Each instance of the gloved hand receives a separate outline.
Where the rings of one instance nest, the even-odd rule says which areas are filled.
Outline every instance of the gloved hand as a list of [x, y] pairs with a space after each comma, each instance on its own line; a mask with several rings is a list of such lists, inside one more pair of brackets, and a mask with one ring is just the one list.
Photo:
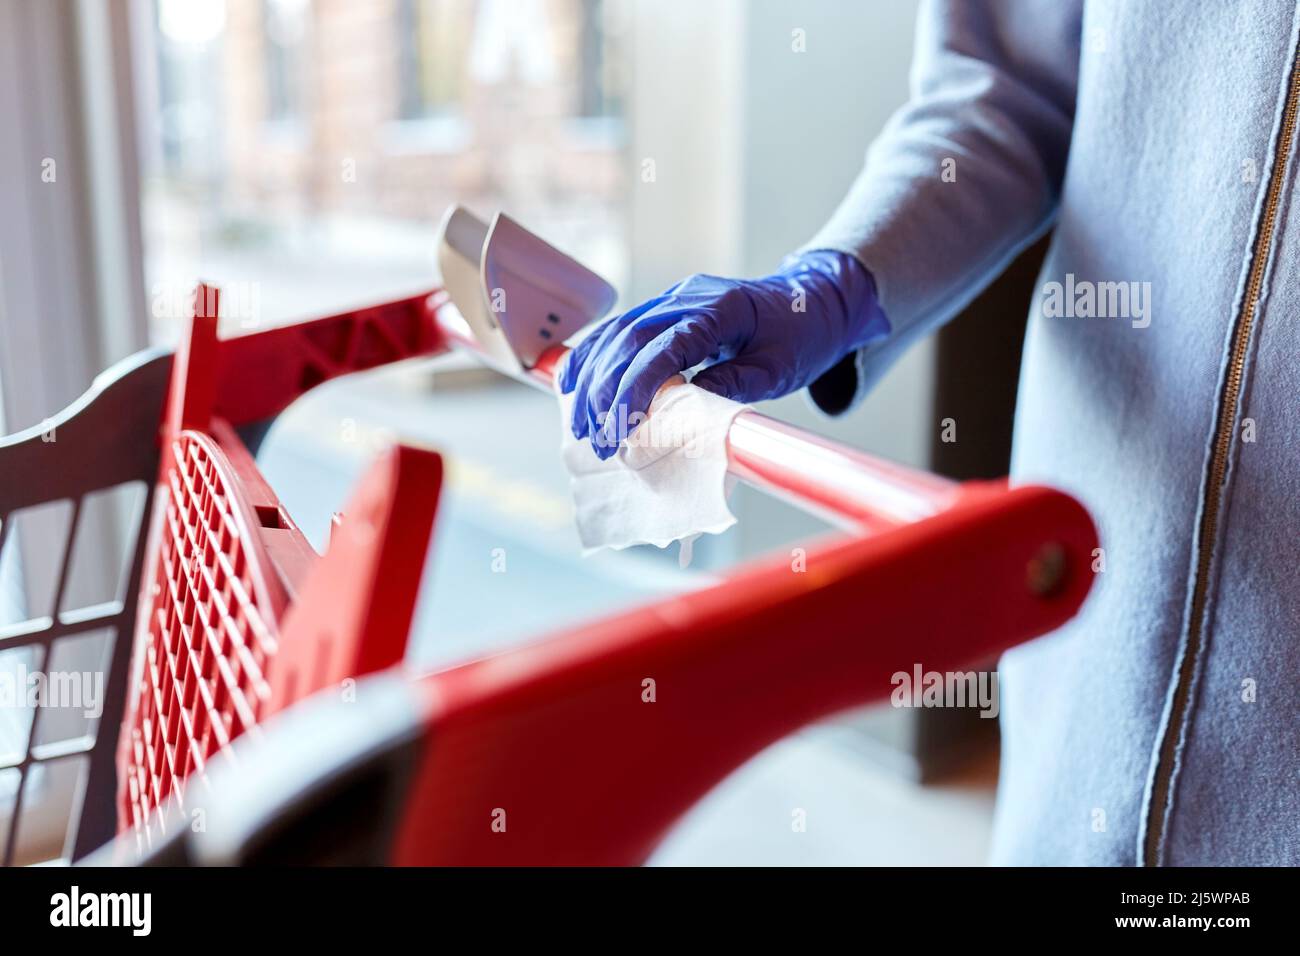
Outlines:
[[774, 276], [745, 281], [697, 274], [592, 331], [568, 354], [557, 378], [563, 393], [575, 392], [571, 424], [575, 438], [589, 438], [601, 460], [613, 456], [620, 442], [641, 422], [658, 388], [674, 374], [708, 363], [692, 380], [695, 385], [742, 403], [778, 397], [809, 385], [851, 351], [885, 337], [891, 328], [877, 301], [874, 280], [855, 257], [838, 251], [818, 250], [788, 259]]

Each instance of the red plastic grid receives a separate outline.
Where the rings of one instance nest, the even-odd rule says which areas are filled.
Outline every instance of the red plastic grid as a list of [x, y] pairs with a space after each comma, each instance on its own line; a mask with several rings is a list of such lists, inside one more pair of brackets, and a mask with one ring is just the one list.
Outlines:
[[[143, 572], [151, 590], [143, 596], [133, 656], [135, 686], [117, 747], [119, 832], [134, 828], [141, 850], [166, 823], [163, 806], [186, 808], [187, 793], [212, 759], [266, 717], [333, 681], [389, 666], [401, 660], [422, 564], [410, 558], [426, 553], [440, 468], [437, 456], [398, 454], [372, 479], [374, 500], [361, 503], [358, 514], [374, 509], [384, 533], [359, 547], [343, 548], [318, 588], [321, 611], [305, 610], [295, 631], [286, 587], [311, 586], [306, 573], [318, 557], [281, 509], [231, 426], [272, 417], [320, 380], [444, 348], [427, 293], [371, 308], [225, 340], [217, 339], [218, 290], [199, 284], [190, 326], [173, 363], [162, 432], [165, 443], [158, 488], [159, 509]], [[298, 635], [284, 642], [284, 626]]]
[[285, 603], [284, 595], [270, 585], [269, 564], [238, 491], [238, 483], [218, 446], [207, 436], [185, 431], [170, 445], [165, 477], [166, 490], [151, 581], [152, 603], [142, 649], [137, 700], [130, 719], [124, 765], [124, 822], [147, 832], [151, 811], [171, 799], [183, 808], [187, 779], [258, 721], [271, 696], [266, 670], [277, 649], [277, 621]]

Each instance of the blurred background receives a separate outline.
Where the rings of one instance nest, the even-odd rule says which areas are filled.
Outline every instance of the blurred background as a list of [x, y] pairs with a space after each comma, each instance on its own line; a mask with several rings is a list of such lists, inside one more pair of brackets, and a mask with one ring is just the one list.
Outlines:
[[[868, 143], [907, 94], [915, 0], [715, 0], [0, 0], [0, 432], [38, 425], [81, 393], [100, 370], [138, 349], [176, 341], [198, 277], [222, 287], [222, 334], [233, 334], [418, 292], [437, 283], [433, 248], [442, 211], [459, 201], [486, 218], [500, 208], [609, 278], [626, 307], [690, 273], [763, 274], [811, 235], [849, 186]], [[398, 436], [438, 447], [451, 468], [411, 653], [413, 666], [432, 668], [531, 639], [585, 617], [709, 581], [712, 573], [825, 528], [743, 486], [735, 493], [736, 529], [698, 545], [689, 570], [654, 548], [581, 559], [557, 448], [560, 423], [549, 398], [452, 358], [355, 377], [319, 388], [278, 420], [259, 458], [285, 505], [318, 547], [362, 467]], [[692, 813], [656, 856], [660, 863], [982, 863], [997, 771], [993, 728], [970, 713], [884, 710], [839, 719], [782, 743], [744, 768]], [[972, 310], [1003, 323], [1010, 347], [989, 357], [961, 340], [978, 315], [908, 355], [861, 409], [837, 421], [818, 416], [801, 394], [771, 404], [765, 411], [897, 460], [963, 477], [1004, 473], [1022, 304], [1009, 309], [994, 291]], [[44, 534], [15, 534], [0, 565], [0, 623], [28, 618]], [[967, 445], [983, 457], [961, 458], [936, 440], [939, 422], [961, 403]], [[0, 748], [25, 725], [0, 713]], [[507, 547], [509, 574], [491, 574], [489, 554]], [[808, 810], [808, 833], [791, 833], [791, 807]], [[111, 551], [129, 519], [98, 531]], [[57, 844], [30, 836], [30, 859]], [[863, 608], [863, 640], [871, 639], [870, 608]], [[986, 386], [1001, 367], [1006, 388]]]

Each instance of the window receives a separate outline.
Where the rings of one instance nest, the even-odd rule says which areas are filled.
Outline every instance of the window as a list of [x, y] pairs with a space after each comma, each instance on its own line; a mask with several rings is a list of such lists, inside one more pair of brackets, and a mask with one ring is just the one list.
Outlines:
[[486, 214], [502, 208], [619, 284], [627, 273], [626, 227], [633, 173], [620, 137], [573, 136], [576, 116], [602, 120], [620, 107], [616, 79], [623, 73], [611, 9], [623, 4], [582, 0], [210, 0], [156, 0], [154, 28], [139, 46], [144, 99], [159, 105], [141, 116], [144, 140], [142, 179], [145, 266], [153, 339], [174, 342], [199, 275], [222, 287], [223, 331], [232, 333], [412, 293], [437, 283], [432, 253], [442, 212], [457, 201]]
[[465, 80], [465, 53], [469, 31], [471, 5], [463, 0], [399, 0], [397, 21], [397, 42], [399, 53], [399, 116], [404, 119], [421, 119], [446, 115], [460, 110]]
[[578, 114], [585, 118], [621, 117], [623, 110], [623, 65], [621, 25], [617, 16], [621, 8], [601, 0], [583, 0], [581, 7], [580, 71]]
[[263, 0], [263, 14], [265, 45], [266, 118], [273, 121], [295, 120], [303, 110], [303, 55], [310, 8], [309, 0]]

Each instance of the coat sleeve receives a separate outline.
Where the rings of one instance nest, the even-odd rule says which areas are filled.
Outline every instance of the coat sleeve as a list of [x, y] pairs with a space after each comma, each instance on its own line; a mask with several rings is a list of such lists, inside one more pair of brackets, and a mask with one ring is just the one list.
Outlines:
[[893, 328], [887, 338], [847, 356], [809, 388], [814, 401], [827, 413], [836, 414], [856, 404], [906, 348], [956, 314], [1051, 224], [1058, 203], [1072, 131], [1082, 29], [1082, 0], [923, 0], [918, 21], [910, 100], [890, 121], [868, 151], [864, 167], [832, 218], [802, 250], [834, 249], [857, 256], [875, 279], [880, 303]]

